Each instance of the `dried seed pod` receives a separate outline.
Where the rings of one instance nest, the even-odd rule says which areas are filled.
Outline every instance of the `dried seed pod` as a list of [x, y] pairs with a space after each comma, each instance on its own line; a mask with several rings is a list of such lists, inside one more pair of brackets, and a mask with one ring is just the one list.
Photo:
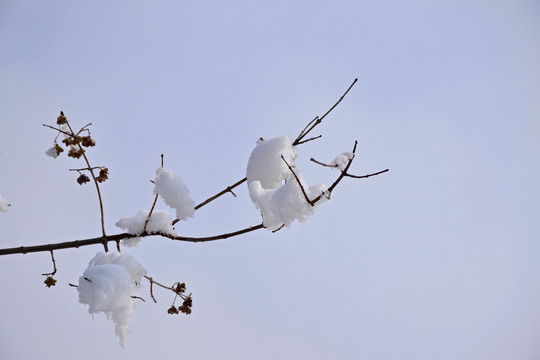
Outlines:
[[170, 314], [178, 314], [179, 312], [179, 310], [173, 305], [166, 311]]
[[83, 185], [85, 183], [90, 182], [90, 178], [86, 175], [85, 174], [81, 174], [77, 179], [77, 182], [81, 185]]
[[77, 158], [77, 159], [81, 157], [83, 155], [84, 149], [78, 148], [79, 147], [74, 147], [72, 146], [69, 151], [68, 154], [69, 157]]
[[178, 308], [181, 312], [186, 314], [187, 315], [191, 314], [192, 310], [192, 309], [186, 306], [183, 305]]
[[61, 110], [60, 115], [57, 119], [57, 124], [60, 125], [67, 124], [67, 122], [68, 122], [66, 117], [65, 117], [63, 112]]
[[100, 184], [101, 183], [108, 179], [108, 169], [106, 168], [102, 168], [99, 173], [99, 174], [96, 178], [96, 182], [97, 180]]
[[184, 293], [186, 289], [186, 287], [185, 283], [177, 283], [174, 289], [174, 291], [178, 294]]
[[49, 288], [55, 285], [57, 281], [52, 276], [48, 276], [45, 280], [44, 282], [47, 287]]
[[80, 144], [82, 140], [82, 137], [80, 136], [70, 136], [72, 137], [68, 137], [61, 141], [67, 146]]
[[92, 147], [96, 145], [96, 143], [94, 139], [89, 136], [83, 136], [82, 139], [82, 145], [86, 147]]

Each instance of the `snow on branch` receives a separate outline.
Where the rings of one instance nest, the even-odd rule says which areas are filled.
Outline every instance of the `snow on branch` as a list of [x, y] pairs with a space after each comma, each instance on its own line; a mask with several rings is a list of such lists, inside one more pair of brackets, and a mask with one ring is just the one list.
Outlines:
[[[121, 346], [125, 347], [134, 307], [141, 301], [145, 301], [140, 292], [142, 278], [150, 281], [150, 297], [157, 303], [153, 290], [155, 286], [174, 292], [174, 298], [171, 307], [166, 311], [170, 314], [191, 314], [193, 302], [192, 293], [187, 294], [185, 282], [177, 282], [170, 286], [161, 284], [148, 275], [146, 269], [130, 255], [121, 251], [121, 244], [128, 247], [137, 245], [143, 238], [157, 236], [177, 241], [194, 242], [205, 242], [226, 239], [262, 229], [266, 229], [275, 232], [285, 227], [289, 228], [295, 220], [302, 223], [308, 220], [322, 203], [330, 199], [335, 188], [345, 177], [357, 179], [365, 178], [385, 173], [388, 169], [361, 176], [350, 174], [349, 169], [355, 157], [357, 141], [351, 151], [340, 154], [327, 164], [311, 158], [317, 164], [339, 170], [339, 174], [330, 186], [323, 184], [308, 185], [295, 162], [299, 155], [298, 146], [317, 139], [322, 135], [307, 137], [345, 97], [357, 81], [356, 78], [339, 99], [324, 115], [316, 117], [306, 125], [296, 138], [285, 135], [258, 139], [247, 161], [245, 177], [198, 204], [193, 201], [188, 188], [176, 172], [164, 168], [161, 154], [161, 163], [152, 182], [154, 199], [150, 210], [139, 210], [133, 215], [122, 217], [114, 224], [125, 232], [112, 235], [105, 234], [104, 205], [100, 187], [109, 177], [109, 169], [104, 166], [92, 166], [86, 152], [97, 144], [90, 132], [90, 123], [75, 131], [62, 111], [56, 122], [56, 126], [42, 125], [57, 132], [53, 144], [45, 153], [52, 158], [57, 158], [67, 150], [67, 156], [84, 160], [84, 165], [80, 168], [68, 170], [78, 172], [77, 182], [82, 186], [92, 181], [96, 189], [100, 214], [101, 235], [94, 238], [39, 245], [0, 249], [0, 255], [50, 252], [54, 271], [41, 275], [46, 276], [45, 285], [52, 288], [57, 282], [53, 277], [58, 271], [54, 255], [56, 250], [102, 244], [104, 252], [99, 252], [90, 261], [87, 268], [80, 277], [77, 285], [69, 284], [77, 288], [80, 303], [87, 305], [90, 314], [103, 313], [113, 321]], [[229, 192], [235, 196], [233, 190], [245, 182], [251, 200], [261, 216], [261, 223], [230, 232], [207, 236], [191, 237], [177, 235], [174, 225], [179, 221], [193, 218], [197, 210]], [[168, 211], [156, 209], [158, 197], [162, 199], [167, 206], [175, 211], [175, 220]], [[0, 195], [0, 212], [6, 212], [9, 205]], [[116, 252], [110, 252], [107, 244], [112, 241], [116, 243]], [[182, 301], [181, 305], [174, 304], [178, 298]]]

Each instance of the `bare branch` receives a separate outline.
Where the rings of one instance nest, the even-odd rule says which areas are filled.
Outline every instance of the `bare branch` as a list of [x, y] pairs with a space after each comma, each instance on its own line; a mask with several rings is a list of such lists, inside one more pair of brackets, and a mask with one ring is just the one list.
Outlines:
[[52, 263], [53, 263], [53, 271], [51, 273], [47, 273], [41, 274], [44, 276], [54, 276], [56, 274], [57, 270], [56, 264], [54, 256], [53, 250], [50, 250]]
[[[101, 223], [102, 235], [106, 236], [105, 228], [104, 211], [103, 202], [98, 182], [94, 173], [93, 174], [92, 166], [91, 166], [87, 156], [86, 156], [85, 152], [80, 144], [77, 144], [77, 145], [81, 151], [87, 165], [89, 169], [92, 169], [89, 171], [96, 187], [99, 203], [101, 219]], [[68, 121], [67, 125], [72, 133], [73, 133], [73, 131], [70, 126]], [[108, 249], [105, 245], [105, 250], [107, 253]]]
[[310, 138], [305, 140], [300, 141], [295, 145], [300, 145], [308, 142], [311, 141], [318, 139], [322, 137], [322, 135], [318, 135], [318, 136]]
[[314, 162], [318, 164], [326, 167], [337, 168], [338, 166], [337, 164], [329, 165], [331, 164], [326, 164], [316, 160], [317, 159], [311, 158], [310, 157], [310, 161]]
[[[151, 209], [150, 209], [148, 217], [145, 222], [143, 229], [143, 233], [146, 232], [147, 226], [149, 222], [156, 204], [158, 199], [159, 194], [157, 193], [156, 193]], [[165, 155], [161, 154], [161, 167], [163, 167], [164, 163], [164, 156]]]
[[387, 169], [374, 173], [360, 176], [348, 174], [349, 173], [345, 174], [345, 176], [358, 179], [361, 178], [367, 178], [369, 177], [378, 175], [389, 171], [389, 169]]
[[229, 192], [236, 196], [232, 190], [233, 189], [248, 180], [245, 176], [244, 178], [240, 180], [233, 184], [233, 185], [229, 186], [215, 195], [211, 197], [199, 204], [194, 207], [195, 211], [206, 205], [212, 201], [225, 194]]
[[191, 242], [205, 242], [219, 240], [237, 236], [250, 232], [264, 228], [263, 223], [257, 225], [245, 228], [237, 231], [206, 237], [193, 237], [175, 236], [159, 232], [151, 233], [134, 234], [124, 233], [113, 235], [103, 236], [94, 238], [52, 244], [31, 246], [24, 246], [12, 248], [8, 248], [0, 249], [0, 256], [14, 254], [23, 254], [48, 251], [73, 248], [77, 248], [85, 246], [100, 244], [105, 247], [109, 241], [119, 241], [123, 239], [127, 239], [137, 237], [161, 236], [173, 240]]
[[65, 131], [64, 131], [59, 128], [56, 128], [56, 127], [45, 124], [41, 124], [44, 126], [55, 130], [66, 135], [71, 137], [72, 136], [74, 135], [69, 133]]
[[356, 83], [358, 79], [356, 77], [349, 87], [336, 103], [321, 117], [319, 118], [317, 117], [308, 124], [308, 130], [304, 129], [296, 139], [293, 143], [293, 146], [298, 145], [299, 145], [303, 138], [314, 129], [317, 125], [321, 123], [324, 118], [340, 103], [355, 84]]

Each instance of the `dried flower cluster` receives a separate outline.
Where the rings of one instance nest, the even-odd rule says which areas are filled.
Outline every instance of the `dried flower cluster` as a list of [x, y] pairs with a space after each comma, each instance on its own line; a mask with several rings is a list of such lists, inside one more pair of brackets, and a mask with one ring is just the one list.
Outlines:
[[175, 301], [178, 296], [182, 298], [183, 302], [181, 306], [176, 307], [173, 303], [167, 312], [172, 315], [176, 314], [183, 313], [187, 315], [191, 314], [192, 310], [193, 301], [192, 300], [192, 294], [185, 295], [186, 287], [185, 283], [177, 283], [173, 286], [173, 290], [176, 294]]
[[52, 276], [48, 276], [44, 282], [46, 286], [47, 287], [49, 288], [56, 285], [57, 280], [55, 280]]
[[[88, 128], [89, 124], [80, 129], [77, 133], [74, 132], [67, 118], [61, 110], [56, 122], [59, 128], [48, 126], [58, 131], [58, 135], [54, 141], [54, 145], [46, 151], [46, 154], [54, 158], [58, 157], [65, 149], [57, 142], [58, 136], [62, 135], [65, 137], [61, 142], [68, 151], [67, 156], [78, 159], [84, 156], [85, 152], [85, 148], [96, 146], [96, 142], [91, 136]], [[90, 182], [90, 177], [81, 171], [89, 171], [96, 182], [101, 183], [108, 179], [108, 168], [102, 167], [91, 168], [89, 165], [87, 168], [79, 169], [78, 168], [79, 176], [76, 181], [81, 185]], [[92, 171], [99, 168], [99, 175], [96, 177]], [[88, 135], [82, 135], [80, 134], [87, 131]]]

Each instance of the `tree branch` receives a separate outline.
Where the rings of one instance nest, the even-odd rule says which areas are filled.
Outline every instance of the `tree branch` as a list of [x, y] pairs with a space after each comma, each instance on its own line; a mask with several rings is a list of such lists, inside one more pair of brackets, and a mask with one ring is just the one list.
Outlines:
[[51, 244], [31, 246], [25, 246], [10, 248], [0, 249], [0, 256], [14, 254], [23, 254], [73, 248], [99, 244], [104, 245], [111, 241], [118, 242], [121, 240], [137, 237], [161, 236], [173, 240], [189, 242], [206, 242], [224, 239], [241, 235], [250, 232], [264, 228], [262, 222], [261, 224], [242, 229], [237, 231], [206, 237], [188, 237], [171, 235], [159, 232], [151, 233], [134, 234], [124, 233], [114, 235], [110, 235], [87, 239]]
[[[321, 135], [304, 140], [303, 139], [306, 135], [312, 131], [317, 125], [321, 123], [324, 118], [340, 103], [352, 88], [358, 80], [356, 77], [353, 82], [334, 105], [321, 117], [316, 117], [307, 124], [305, 128], [301, 131], [297, 138], [293, 141], [292, 145], [295, 146], [300, 145], [313, 140], [317, 139], [321, 137]], [[226, 188], [215, 195], [209, 198], [196, 206], [195, 207], [195, 211], [223, 195], [228, 192], [232, 193], [232, 189], [233, 189], [248, 180], [245, 176], [244, 178], [238, 181], [234, 184]], [[173, 223], [173, 226], [177, 221], [176, 219]]]

